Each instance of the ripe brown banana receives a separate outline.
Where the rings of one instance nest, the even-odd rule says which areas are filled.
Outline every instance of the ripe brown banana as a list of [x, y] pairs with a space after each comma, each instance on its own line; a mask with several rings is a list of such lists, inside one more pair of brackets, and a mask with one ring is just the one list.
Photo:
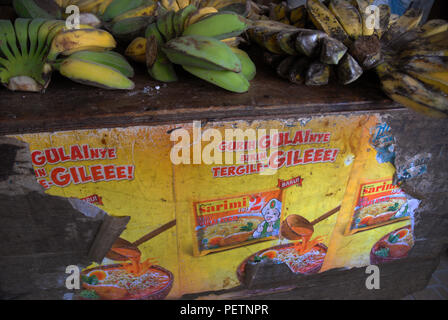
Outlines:
[[363, 21], [361, 15], [357, 9], [351, 2], [344, 0], [332, 0], [329, 5], [329, 9], [335, 16], [346, 32], [352, 39], [356, 39], [363, 35]]
[[337, 73], [339, 81], [340, 82], [345, 85], [349, 84], [357, 80], [363, 73], [363, 69], [351, 55], [347, 53], [340, 62], [337, 67]]
[[332, 37], [342, 42], [348, 46], [350, 45], [350, 40], [348, 35], [337, 19], [335, 15], [323, 4], [318, 0], [307, 0], [307, 4], [306, 2], [308, 12], [311, 19], [314, 24], [318, 29], [323, 31]]
[[330, 66], [321, 62], [316, 61], [312, 63], [306, 73], [306, 79], [305, 81], [306, 85], [313, 86], [319, 86], [328, 84], [330, 77]]

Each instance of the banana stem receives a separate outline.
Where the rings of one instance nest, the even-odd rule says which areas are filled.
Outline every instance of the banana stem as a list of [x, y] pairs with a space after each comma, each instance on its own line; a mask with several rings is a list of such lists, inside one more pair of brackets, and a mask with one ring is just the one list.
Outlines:
[[54, 62], [57, 59], [58, 53], [49, 53], [47, 57], [47, 61], [50, 63]]
[[62, 60], [57, 60], [55, 61], [50, 61], [49, 63], [52, 67], [53, 68], [59, 71], [62, 63], [64, 61]]
[[11, 61], [14, 60], [15, 56], [11, 52], [6, 44], [6, 42], [1, 39], [0, 40], [0, 52], [4, 52], [3, 53], [7, 60]]
[[11, 65], [10, 61], [7, 60], [0, 57], [0, 67], [2, 64], [5, 68], [9, 69]]

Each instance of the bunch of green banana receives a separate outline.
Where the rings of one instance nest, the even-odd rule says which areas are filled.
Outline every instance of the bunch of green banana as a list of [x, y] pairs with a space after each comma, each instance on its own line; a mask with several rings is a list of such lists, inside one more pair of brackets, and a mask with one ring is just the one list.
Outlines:
[[[176, 36], [181, 35], [184, 28], [195, 23], [204, 17], [219, 12], [219, 10], [214, 7], [204, 7], [204, 4], [211, 1], [205, 1], [195, 0], [195, 2], [199, 2], [202, 7], [198, 9], [195, 5], [188, 5], [178, 10], [170, 10], [174, 13], [165, 12], [165, 14], [161, 14], [159, 21], [156, 25], [160, 25], [161, 29], [164, 25], [171, 26], [170, 19], [173, 19], [173, 28], [176, 28]], [[134, 39], [127, 48], [125, 55], [137, 62], [145, 63], [146, 59], [146, 40], [145, 35], [143, 35]], [[243, 41], [243, 38], [236, 36], [221, 40], [232, 46], [238, 46], [239, 43]], [[225, 0], [229, 3], [243, 3], [239, 0]], [[224, 4], [223, 0], [221, 0], [220, 5], [215, 4], [218, 8]], [[195, 26], [200, 28], [202, 24]], [[167, 2], [165, 6], [170, 6]], [[228, 9], [228, 6], [223, 7]], [[216, 22], [220, 23], [222, 22], [218, 21]], [[228, 16], [227, 14], [224, 19]], [[187, 0], [192, 2], [192, 0]], [[229, 17], [234, 17], [234, 15]]]
[[120, 41], [130, 41], [138, 35], [142, 34], [147, 26], [153, 21], [158, 7], [158, 3], [151, 0], [54, 0], [51, 6], [52, 1], [46, 0], [13, 0], [13, 4], [17, 14], [22, 17], [37, 18], [43, 17], [59, 19], [67, 17], [65, 11], [67, 6], [74, 5], [78, 6], [81, 13], [80, 20], [82, 24], [91, 24], [96, 27], [102, 24], [109, 31]]
[[113, 34], [115, 38], [121, 42], [128, 43], [139, 36], [143, 36], [147, 26], [154, 21], [157, 15], [170, 11], [178, 11], [191, 4], [196, 5], [198, 8], [213, 7], [217, 10], [241, 10], [246, 8], [246, 0], [210, 0], [208, 1], [194, 0], [91, 0], [13, 0], [14, 7], [19, 16], [27, 18], [38, 18], [43, 17], [47, 18], [60, 19], [66, 17], [65, 9], [70, 5], [77, 5], [81, 13], [80, 19], [82, 24], [89, 24], [95, 27], [102, 25]]
[[[217, 10], [237, 10], [241, 11], [241, 8], [246, 8], [246, 0], [161, 0], [157, 1], [145, 0], [114, 0], [111, 3], [100, 16], [106, 26], [118, 40], [123, 42], [128, 43], [137, 37], [143, 37], [146, 29], [148, 25], [155, 21], [158, 16], [162, 16], [171, 11], [176, 12], [182, 10], [188, 6], [193, 5], [199, 9], [198, 18], [202, 15], [219, 12]], [[138, 2], [140, 5], [134, 8]]]
[[110, 33], [105, 30], [90, 28], [75, 30], [66, 30], [57, 34], [52, 41], [47, 60], [64, 76], [76, 82], [107, 89], [125, 89], [129, 90], [134, 88], [134, 83], [127, 78], [133, 77], [134, 73], [132, 68], [123, 56], [110, 50], [116, 48], [116, 41]]
[[44, 91], [50, 82], [52, 69], [51, 65], [46, 62], [46, 58], [51, 46], [52, 40], [64, 25], [62, 21], [39, 19], [33, 20], [20, 18], [15, 20], [14, 24], [9, 20], [0, 20], [0, 82], [12, 91], [28, 91], [37, 92]]
[[51, 62], [56, 60], [60, 55], [67, 56], [79, 51], [106, 51], [114, 49], [116, 46], [116, 41], [110, 33], [101, 29], [86, 28], [82, 29], [62, 30], [54, 37], [52, 41], [49, 53], [48, 52], [47, 60]]
[[215, 9], [206, 7], [198, 9], [191, 4], [178, 11], [169, 11], [162, 16], [158, 17], [157, 21], [149, 26], [146, 31], [145, 38], [136, 38], [127, 49], [125, 53], [137, 61], [145, 62], [151, 77], [158, 81], [171, 82], [178, 80], [174, 65], [180, 65], [188, 72], [202, 79], [232, 92], [246, 92], [249, 88], [249, 82], [255, 75], [255, 66], [246, 53], [238, 48], [228, 45], [238, 43], [238, 37], [248, 28], [248, 20], [233, 12], [219, 12]]
[[174, 11], [176, 12], [190, 5], [192, 5], [199, 9], [206, 8], [214, 8], [219, 11], [231, 11], [236, 12], [242, 15], [249, 12], [246, 11], [248, 10], [247, 6], [250, 5], [250, 1], [242, 0], [159, 0], [161, 6], [168, 11]]
[[[156, 20], [158, 16], [163, 16], [170, 12], [177, 12], [182, 10], [191, 5], [199, 9], [196, 15], [197, 20], [202, 16], [220, 11], [240, 11], [245, 12], [246, 4], [246, 0], [160, 0], [150, 7], [151, 12], [143, 12], [139, 8], [121, 14], [112, 19], [109, 23], [109, 29], [115, 37], [128, 43], [137, 37], [144, 35], [144, 31], [148, 25]], [[103, 21], [108, 21], [105, 17], [107, 10], [102, 17]], [[133, 0], [136, 1], [153, 2], [149, 0]], [[119, 1], [123, 2], [125, 0], [114, 0], [114, 2]], [[193, 19], [190, 23], [194, 23]]]
[[62, 75], [74, 81], [79, 83], [106, 89], [114, 89], [131, 90], [136, 86], [129, 78], [134, 76], [134, 71], [125, 58], [118, 53], [111, 51], [79, 51], [63, 59], [54, 61], [53, 65]]
[[[106, 31], [85, 26], [78, 30], [66, 30], [65, 22], [61, 20], [31, 19], [19, 18], [13, 23], [8, 20], [0, 20], [0, 81], [9, 89], [15, 91], [23, 91], [42, 92], [48, 87], [53, 69], [60, 66], [60, 70], [63, 75], [73, 79], [82, 80], [91, 85], [104, 86], [120, 89], [133, 87], [126, 76], [131, 76], [130, 67], [124, 59], [119, 64], [118, 54], [105, 52], [114, 48], [116, 43], [112, 36]], [[81, 60], [85, 62], [93, 62], [99, 65], [104, 64], [111, 68], [115, 65], [119, 65], [120, 74], [127, 68], [125, 75], [126, 80], [118, 81], [117, 76], [113, 79], [111, 71], [107, 74], [95, 66], [83, 71], [79, 64], [69, 64], [74, 60]], [[103, 52], [105, 59], [98, 59]], [[111, 60], [112, 65], [102, 61]], [[90, 57], [95, 56], [97, 61]], [[127, 81], [126, 86], [122, 84]]]

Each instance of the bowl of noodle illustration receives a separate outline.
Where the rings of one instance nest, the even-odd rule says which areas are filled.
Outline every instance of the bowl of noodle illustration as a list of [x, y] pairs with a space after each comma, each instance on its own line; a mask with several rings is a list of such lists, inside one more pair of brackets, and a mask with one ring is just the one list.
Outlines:
[[411, 226], [405, 226], [407, 227], [400, 228], [392, 232], [387, 234], [380, 239], [372, 248], [370, 254], [370, 263], [376, 265], [389, 262], [398, 260], [407, 257], [408, 254], [414, 243]]

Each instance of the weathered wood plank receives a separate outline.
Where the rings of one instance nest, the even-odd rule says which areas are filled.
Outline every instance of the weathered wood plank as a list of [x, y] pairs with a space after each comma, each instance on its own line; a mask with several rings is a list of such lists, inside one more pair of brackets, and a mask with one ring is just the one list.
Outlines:
[[117, 217], [105, 216], [98, 233], [89, 251], [88, 256], [90, 260], [99, 263], [101, 263], [104, 258], [111, 248], [114, 243], [123, 231], [125, 230], [130, 218], [129, 216], [123, 217]]
[[306, 116], [327, 113], [355, 112], [397, 109], [405, 110], [391, 101], [379, 89], [375, 76], [366, 76], [362, 81], [348, 86], [339, 85], [335, 83], [322, 87], [310, 87], [292, 84], [279, 78], [269, 69], [259, 67], [258, 74], [252, 84], [250, 91], [245, 94], [230, 93], [186, 74], [181, 74], [181, 82], [164, 84], [150, 80], [149, 76], [141, 72], [135, 77], [136, 89], [129, 92], [103, 90], [77, 84], [55, 75], [52, 83], [46, 94], [15, 93], [0, 89], [0, 134], [6, 134], [55, 131], [77, 129], [121, 127], [140, 125], [154, 125], [172, 123], [183, 123], [198, 120], [204, 121], [246, 119], [276, 118], [302, 115]]

